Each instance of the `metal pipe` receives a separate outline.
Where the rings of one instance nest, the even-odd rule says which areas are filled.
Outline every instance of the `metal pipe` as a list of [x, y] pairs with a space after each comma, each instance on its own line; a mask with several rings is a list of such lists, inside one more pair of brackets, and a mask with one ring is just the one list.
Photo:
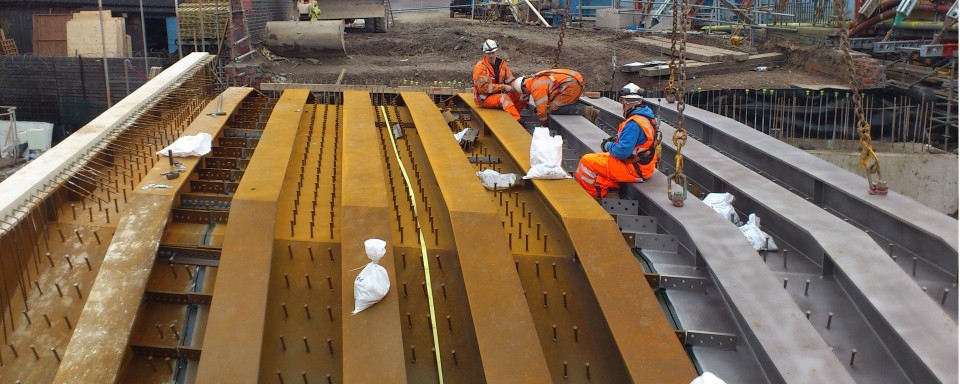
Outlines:
[[547, 22], [536, 8], [531, 4], [530, 0], [524, 0], [527, 4], [530, 10], [533, 11], [540, 21], [547, 27], [551, 27], [551, 25]]
[[178, 50], [180, 59], [184, 58], [183, 57], [183, 50], [181, 32], [179, 14], [179, 8], [178, 4], [179, 0], [174, 0], [175, 15], [177, 22], [177, 38]]
[[110, 91], [109, 72], [105, 44], [105, 32], [104, 28], [102, 0], [98, 0], [98, 17], [100, 25], [101, 44], [103, 63], [105, 82], [106, 96], [107, 108], [112, 107], [112, 103]]
[[[142, 34], [144, 53], [144, 74], [147, 75], [149, 74], [148, 53], [146, 38], [145, 22], [143, 4], [143, 0], [139, 0], [140, 14]], [[129, 94], [129, 89], [126, 93]]]

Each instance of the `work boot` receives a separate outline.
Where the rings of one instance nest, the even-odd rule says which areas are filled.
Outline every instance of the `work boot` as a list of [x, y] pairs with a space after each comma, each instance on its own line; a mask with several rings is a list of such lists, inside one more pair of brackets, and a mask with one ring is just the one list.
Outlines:
[[604, 197], [604, 198], [613, 199], [620, 199], [620, 195], [619, 190], [615, 189], [609, 189]]

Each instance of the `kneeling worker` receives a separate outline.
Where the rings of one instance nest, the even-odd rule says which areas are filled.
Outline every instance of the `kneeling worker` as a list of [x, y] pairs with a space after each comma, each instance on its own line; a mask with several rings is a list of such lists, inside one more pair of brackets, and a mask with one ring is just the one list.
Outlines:
[[583, 91], [584, 79], [579, 72], [567, 69], [551, 69], [538, 72], [531, 76], [517, 78], [513, 84], [514, 88], [525, 95], [530, 95], [530, 101], [534, 105], [539, 122], [541, 126], [547, 126], [548, 116], [564, 106], [576, 103]]
[[609, 190], [619, 189], [619, 183], [631, 183], [642, 182], [651, 177], [659, 160], [661, 136], [654, 114], [649, 107], [642, 105], [641, 89], [631, 82], [621, 89], [621, 102], [625, 119], [619, 126], [617, 137], [604, 139], [601, 146], [603, 153], [592, 153], [584, 155], [580, 160], [575, 176], [579, 184], [594, 198], [601, 198], [606, 196]]

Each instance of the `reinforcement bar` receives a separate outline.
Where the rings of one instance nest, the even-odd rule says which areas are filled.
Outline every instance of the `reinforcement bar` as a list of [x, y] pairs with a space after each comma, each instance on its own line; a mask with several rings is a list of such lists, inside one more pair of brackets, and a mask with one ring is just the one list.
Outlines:
[[[140, 185], [153, 183], [171, 185], [170, 189], [137, 189], [133, 191], [128, 207], [120, 220], [97, 277], [54, 381], [58, 383], [115, 383], [129, 352], [128, 343], [139, 311], [131, 310], [139, 307], [148, 282], [171, 207], [178, 192], [190, 178], [184, 177], [168, 180], [163, 174], [169, 170], [169, 165], [161, 160], [143, 179]], [[216, 137], [240, 102], [251, 93], [252, 88], [230, 88], [224, 92], [222, 109], [227, 115], [197, 118], [182, 135], [193, 135], [204, 132]], [[188, 157], [177, 160], [186, 167], [185, 175], [190, 175], [200, 162], [200, 157]], [[218, 100], [213, 100], [200, 113], [206, 115], [218, 110]]]
[[233, 199], [230, 218], [225, 234], [214, 294], [204, 338], [204, 348], [197, 374], [197, 382], [242, 384], [257, 382], [260, 369], [267, 297], [274, 243], [274, 230], [280, 193], [304, 106], [312, 97], [307, 90], [290, 90], [284, 92], [275, 106]]
[[[696, 372], [674, 333], [646, 281], [643, 269], [632, 253], [612, 218], [572, 180], [532, 180], [532, 184], [563, 223], [627, 368], [634, 382], [687, 383], [696, 376]], [[490, 133], [494, 135], [515, 162], [523, 169], [529, 169], [531, 136], [504, 111], [480, 108], [475, 103], [472, 94], [462, 93], [460, 97], [485, 124]]]
[[[399, 303], [393, 250], [391, 226], [391, 212], [389, 208], [384, 165], [377, 156], [371, 156], [371, 151], [379, 146], [379, 136], [369, 93], [360, 91], [348, 91], [344, 93], [343, 114], [343, 145], [341, 215], [341, 283], [343, 359], [343, 383], [406, 383], [407, 379], [401, 327]], [[386, 255], [379, 261], [388, 273], [392, 286], [385, 297], [378, 303], [356, 315], [351, 315], [354, 301], [354, 280], [360, 272], [357, 268], [370, 262], [365, 253], [364, 240], [376, 238], [388, 241]]]
[[4, 181], [4, 187], [0, 194], [0, 218], [20, 215], [13, 210], [30, 199], [30, 195], [36, 193], [47, 183], [56, 183], [56, 179], [63, 171], [125, 122], [158, 100], [157, 94], [166, 90], [176, 89], [178, 83], [201, 66], [211, 61], [213, 57], [206, 53], [192, 53], [158, 75], [77, 131], [14, 174]]
[[[851, 173], [739, 122], [692, 106], [685, 108], [685, 128], [700, 141], [792, 188], [818, 205], [827, 207], [838, 215], [849, 219], [881, 236], [898, 247], [898, 253], [907, 252], [926, 260], [952, 276], [957, 277], [958, 261], [958, 226], [955, 220], [912, 199], [892, 191], [886, 196], [869, 195], [863, 176]], [[658, 107], [667, 121], [676, 122], [676, 106], [650, 98], [645, 101], [654, 108]], [[599, 105], [599, 100], [581, 99], [587, 103]], [[608, 101], [618, 108], [620, 103]], [[887, 241], [880, 244], [886, 248]]]
[[492, 200], [478, 183], [474, 170], [453, 138], [444, 119], [430, 98], [421, 92], [403, 92], [401, 96], [411, 115], [449, 212], [454, 238], [480, 352], [485, 378], [490, 383], [510, 382], [549, 383], [551, 379], [521, 284], [517, 277], [511, 251], [504, 237], [499, 233], [500, 218]]
[[[756, 353], [770, 382], [802, 383], [809, 382], [854, 383], [854, 381], [838, 361], [831, 350], [787, 293], [779, 287], [780, 282], [771, 273], [737, 228], [704, 204], [687, 204], [681, 209], [673, 207], [666, 194], [667, 177], [657, 172], [643, 184], [630, 184], [624, 192], [639, 203], [641, 209], [649, 215], [657, 216], [658, 224], [676, 237], [680, 243], [707, 263], [712, 278], [723, 296], [750, 345]], [[565, 140], [584, 153], [600, 151], [599, 142], [610, 136], [580, 116], [553, 116], [552, 120], [556, 123]]]

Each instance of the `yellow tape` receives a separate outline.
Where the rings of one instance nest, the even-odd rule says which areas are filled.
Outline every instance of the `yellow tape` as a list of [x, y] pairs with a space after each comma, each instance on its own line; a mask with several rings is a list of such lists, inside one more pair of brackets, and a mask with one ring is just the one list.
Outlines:
[[413, 209], [414, 221], [416, 222], [421, 250], [422, 261], [424, 266], [425, 282], [428, 288], [427, 292], [429, 311], [431, 319], [431, 329], [432, 333], [437, 366], [439, 383], [443, 384], [444, 380], [442, 371], [441, 352], [437, 330], [437, 318], [435, 313], [435, 309], [431, 278], [429, 268], [428, 254], [425, 244], [425, 239], [421, 227], [417, 213], [417, 198], [408, 175], [402, 163], [396, 140], [391, 128], [391, 125], [384, 106], [380, 106], [380, 110], [384, 120], [387, 133], [392, 145], [395, 157], [398, 163]]

